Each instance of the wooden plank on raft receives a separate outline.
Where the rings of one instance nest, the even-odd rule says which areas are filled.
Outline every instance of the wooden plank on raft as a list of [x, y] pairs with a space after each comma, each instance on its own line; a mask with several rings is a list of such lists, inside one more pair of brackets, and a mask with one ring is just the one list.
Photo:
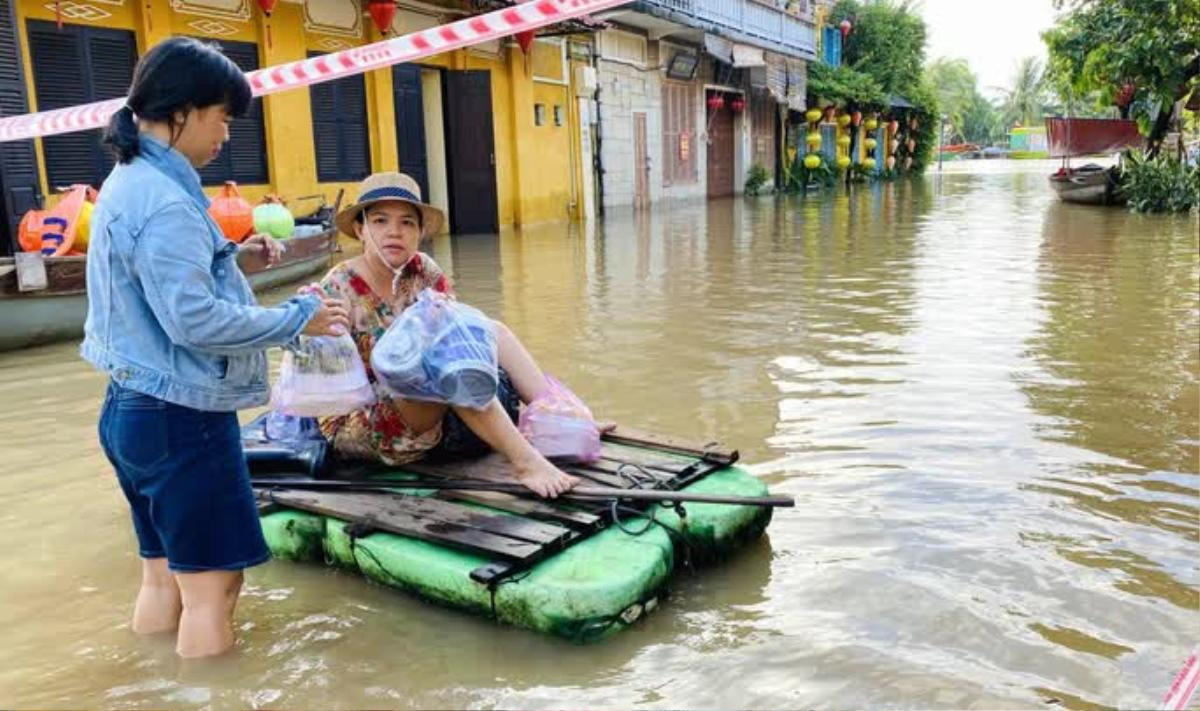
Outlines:
[[724, 448], [719, 442], [713, 441], [703, 443], [693, 442], [680, 438], [648, 433], [624, 426], [619, 426], [613, 430], [602, 435], [603, 441], [662, 450], [662, 451], [694, 456], [730, 464], [737, 462], [739, 455], [737, 451]]
[[475, 503], [539, 520], [552, 522], [581, 531], [589, 531], [594, 530], [603, 524], [603, 518], [595, 514], [543, 501], [529, 499], [502, 492], [447, 490], [439, 491], [436, 497], [447, 500]]
[[459, 525], [543, 545], [557, 544], [571, 535], [571, 530], [562, 526], [518, 517], [501, 515], [474, 507], [465, 506], [445, 500], [423, 496], [414, 496], [401, 493], [389, 494], [381, 492], [366, 494], [377, 496], [381, 502], [397, 505], [413, 516]]
[[542, 550], [542, 545], [504, 535], [473, 528], [467, 525], [437, 520], [415, 515], [408, 510], [407, 500], [421, 497], [374, 493], [337, 493], [290, 490], [271, 490], [271, 500], [281, 505], [333, 517], [370, 528], [479, 553], [495, 558], [522, 562], [534, 559]]

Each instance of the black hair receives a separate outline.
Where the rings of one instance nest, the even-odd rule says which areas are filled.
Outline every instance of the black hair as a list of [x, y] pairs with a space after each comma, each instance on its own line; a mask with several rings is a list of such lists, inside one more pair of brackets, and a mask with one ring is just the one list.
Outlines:
[[241, 70], [214, 45], [183, 37], [173, 37], [156, 45], [140, 59], [136, 67], [126, 104], [112, 116], [102, 141], [113, 150], [119, 163], [127, 163], [139, 153], [138, 128], [135, 118], [170, 123], [174, 138], [183, 127], [175, 122], [175, 113], [224, 104], [230, 116], [241, 116], [247, 111], [252, 97], [250, 85]]

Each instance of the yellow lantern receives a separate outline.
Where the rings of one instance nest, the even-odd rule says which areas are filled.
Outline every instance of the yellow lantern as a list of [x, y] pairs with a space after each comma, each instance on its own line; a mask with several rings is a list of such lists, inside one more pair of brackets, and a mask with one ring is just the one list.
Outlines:
[[873, 170], [876, 166], [876, 161], [872, 158], [866, 158], [862, 161], [862, 165], [869, 170]]
[[848, 168], [851, 162], [850, 158], [844, 155], [838, 157], [836, 163], [839, 169], [844, 169]]
[[807, 169], [813, 170], [818, 168], [821, 164], [821, 160], [820, 156], [814, 153], [809, 153], [804, 159], [804, 164]]
[[819, 132], [814, 131], [807, 134], [806, 139], [808, 146], [814, 150], [820, 146], [822, 139]]
[[875, 131], [878, 127], [878, 121], [874, 118], [868, 118], [864, 123], [865, 127], [867, 131]]
[[837, 145], [843, 148], [847, 148], [850, 144], [851, 140], [850, 136], [846, 135], [842, 135], [837, 138]]
[[851, 116], [847, 114], [843, 114], [837, 117], [837, 121], [840, 126], [845, 127], [849, 125], [851, 121]]
[[877, 145], [876, 139], [872, 138], [866, 138], [864, 141], [864, 147], [868, 150], [874, 150]]
[[822, 115], [821, 111], [817, 109], [809, 109], [805, 115], [806, 118], [809, 123], [815, 123], [819, 121]]

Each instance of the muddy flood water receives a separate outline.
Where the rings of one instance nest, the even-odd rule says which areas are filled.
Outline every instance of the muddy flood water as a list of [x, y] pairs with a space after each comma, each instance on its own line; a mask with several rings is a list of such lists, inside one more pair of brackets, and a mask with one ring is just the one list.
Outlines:
[[643, 429], [726, 442], [775, 491], [796, 496], [798, 508], [778, 511], [767, 535], [727, 565], [677, 577], [668, 601], [638, 625], [604, 642], [581, 647], [454, 612], [322, 567], [273, 562], [247, 572], [237, 653], [213, 663], [179, 662], [168, 639], [138, 639], [127, 626], [139, 569], [127, 508], [97, 443], [96, 422], [105, 380], [78, 359], [72, 342], [0, 355], [0, 536], [5, 551], [0, 599], [0, 704], [23, 707], [194, 708], [564, 707], [581, 708], [1141, 708], [1157, 706], [1200, 632], [1200, 220], [1060, 204], [1045, 184], [1046, 165], [989, 163], [909, 182], [820, 197], [743, 199], [663, 207], [644, 215], [612, 214], [596, 227], [548, 225], [498, 235], [437, 238], [428, 249], [454, 278], [460, 298], [507, 322], [549, 371], [573, 386], [601, 417]]

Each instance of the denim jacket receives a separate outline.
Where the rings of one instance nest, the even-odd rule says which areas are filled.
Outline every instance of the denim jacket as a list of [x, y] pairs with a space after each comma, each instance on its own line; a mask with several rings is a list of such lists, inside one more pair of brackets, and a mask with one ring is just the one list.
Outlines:
[[265, 404], [269, 392], [265, 348], [292, 343], [319, 307], [319, 298], [310, 295], [294, 298], [274, 308], [257, 307], [250, 285], [236, 263], [237, 245], [226, 240], [207, 212], [208, 202], [196, 172], [184, 156], [151, 136], [141, 134], [139, 155], [127, 164], [118, 164], [105, 181], [92, 216], [87, 271], [88, 312], [81, 356], [113, 378], [120, 386], [198, 410], [228, 411]]

